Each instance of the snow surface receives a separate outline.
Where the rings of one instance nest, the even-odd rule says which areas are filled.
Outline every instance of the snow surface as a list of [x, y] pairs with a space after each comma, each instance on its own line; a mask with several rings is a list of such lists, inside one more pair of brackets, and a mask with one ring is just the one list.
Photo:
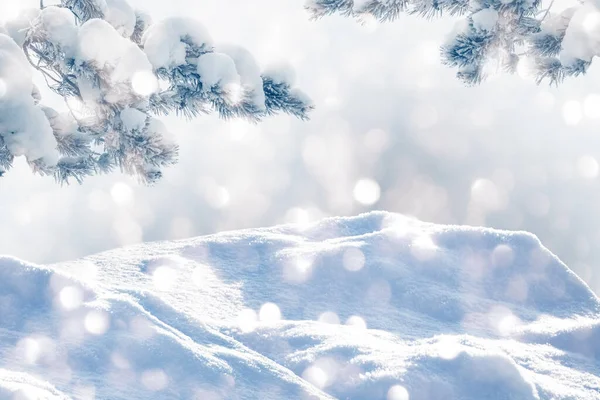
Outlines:
[[152, 243], [115, 250], [76, 261], [46, 266], [33, 265], [8, 257], [0, 258], [0, 398], [9, 398], [14, 393], [42, 393], [37, 398], [156, 399], [385, 399], [389, 400], [482, 399], [600, 399], [600, 301], [584, 283], [528, 233], [428, 224], [395, 214], [377, 212], [350, 218], [331, 218], [316, 223], [226, 233], [174, 242]]

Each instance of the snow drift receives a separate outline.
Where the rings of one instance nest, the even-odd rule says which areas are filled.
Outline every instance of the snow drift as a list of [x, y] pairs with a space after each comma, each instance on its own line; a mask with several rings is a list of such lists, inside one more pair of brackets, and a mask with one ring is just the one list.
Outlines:
[[600, 302], [587, 286], [531, 235], [476, 228], [432, 225], [394, 214], [372, 213], [352, 218], [335, 218], [304, 226], [294, 225], [227, 233], [175, 242], [153, 243], [112, 251], [68, 263], [40, 267], [5, 257], [0, 259], [0, 398], [83, 399], [385, 399], [390, 400], [473, 399], [596, 399], [600, 397]]

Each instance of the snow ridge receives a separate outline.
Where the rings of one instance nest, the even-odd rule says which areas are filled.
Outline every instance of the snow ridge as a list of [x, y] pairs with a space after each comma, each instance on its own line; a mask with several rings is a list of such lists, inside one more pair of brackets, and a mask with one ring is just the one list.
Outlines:
[[597, 399], [600, 395], [600, 302], [587, 286], [530, 234], [477, 228], [433, 225], [395, 214], [376, 212], [349, 218], [334, 218], [303, 226], [293, 225], [220, 234], [174, 242], [150, 243], [107, 252], [72, 262], [40, 267], [5, 257], [0, 260], [0, 397], [21, 396], [28, 390], [39, 398], [154, 399], [176, 398], [221, 399], [531, 399]]

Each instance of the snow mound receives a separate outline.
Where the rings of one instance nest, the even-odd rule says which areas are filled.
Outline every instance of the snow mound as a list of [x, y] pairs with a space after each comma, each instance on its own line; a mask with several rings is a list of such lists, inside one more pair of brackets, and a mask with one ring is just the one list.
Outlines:
[[107, 252], [72, 262], [39, 267], [9, 258], [0, 258], [0, 397], [10, 398], [19, 390], [46, 391], [42, 398], [151, 399], [175, 398], [222, 399], [425, 399], [596, 399], [600, 397], [600, 302], [584, 283], [528, 233], [429, 224], [398, 215], [379, 212], [351, 218], [330, 218], [308, 226], [293, 225], [226, 233], [174, 242], [152, 243]]

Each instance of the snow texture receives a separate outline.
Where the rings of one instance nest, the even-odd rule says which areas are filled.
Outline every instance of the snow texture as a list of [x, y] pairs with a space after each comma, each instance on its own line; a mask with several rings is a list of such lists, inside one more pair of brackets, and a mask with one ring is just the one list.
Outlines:
[[146, 123], [147, 118], [146, 114], [136, 109], [130, 108], [123, 109], [120, 114], [120, 117], [126, 131], [133, 131], [135, 130], [142, 131]]
[[40, 15], [40, 9], [28, 8], [20, 12], [17, 18], [6, 21], [4, 25], [4, 29], [9, 36], [21, 47], [25, 41], [27, 30]]
[[197, 68], [206, 90], [210, 90], [211, 87], [216, 86], [226, 87], [230, 85], [241, 86], [241, 79], [237, 72], [236, 66], [232, 58], [225, 54], [213, 52], [205, 54], [199, 57], [197, 63]]
[[560, 60], [563, 65], [571, 65], [578, 60], [583, 60], [591, 63], [593, 57], [600, 55], [600, 11], [594, 2], [586, 2], [577, 8], [571, 18], [562, 43], [562, 49], [560, 55]]
[[260, 68], [251, 53], [243, 47], [230, 44], [222, 44], [217, 46], [216, 51], [226, 54], [233, 60], [243, 88], [248, 92], [253, 105], [257, 107], [261, 111], [265, 109], [265, 95], [263, 87], [263, 82]]
[[285, 83], [291, 85], [295, 84], [296, 78], [296, 74], [294, 70], [290, 65], [284, 64], [279, 64], [277, 65], [272, 65], [266, 68], [265, 75], [270, 77], [274, 83], [279, 84]]
[[78, 30], [74, 15], [68, 9], [57, 7], [46, 7], [40, 14], [39, 19], [35, 21], [36, 29], [42, 32], [46, 39], [62, 48], [68, 56], [72, 56], [76, 50]]
[[177, 398], [220, 399], [401, 399], [420, 400], [465, 399], [596, 399], [600, 397], [600, 303], [587, 286], [530, 234], [478, 228], [432, 225], [394, 214], [378, 212], [351, 218], [330, 218], [311, 225], [294, 225], [226, 233], [175, 242], [152, 243], [111, 251], [72, 262], [39, 267], [8, 257], [0, 258], [0, 397], [8, 398], [19, 390], [37, 394], [40, 398], [153, 399]]
[[133, 9], [126, 0], [104, 0], [104, 7], [101, 8], [103, 12], [105, 20], [110, 24], [123, 36], [127, 38], [131, 37], [134, 31], [136, 23], [136, 15]]
[[186, 40], [201, 48], [209, 49], [212, 48], [212, 39], [205, 27], [196, 20], [181, 18], [169, 18], [155, 24], [150, 27], [143, 38], [143, 44], [145, 53], [155, 69], [175, 67], [186, 64]]
[[491, 8], [486, 8], [474, 13], [471, 17], [475, 28], [481, 30], [487, 31], [491, 31], [497, 26], [498, 20], [499, 15], [497, 11]]
[[119, 35], [108, 22], [98, 19], [92, 19], [83, 24], [79, 30], [79, 51], [76, 59], [78, 64], [89, 63], [105, 73], [108, 78], [108, 84], [104, 96], [107, 101], [114, 103], [124, 100], [121, 94], [123, 85], [129, 86], [135, 74], [146, 71], [151, 71], [152, 67], [145, 55], [135, 44]]
[[42, 158], [47, 165], [57, 164], [58, 154], [56, 148], [56, 142], [49, 123], [42, 109], [36, 105], [32, 96], [33, 88], [31, 71], [28, 62], [20, 48], [9, 36], [0, 33], [0, 137], [7, 148], [15, 156], [25, 156], [30, 163]]

